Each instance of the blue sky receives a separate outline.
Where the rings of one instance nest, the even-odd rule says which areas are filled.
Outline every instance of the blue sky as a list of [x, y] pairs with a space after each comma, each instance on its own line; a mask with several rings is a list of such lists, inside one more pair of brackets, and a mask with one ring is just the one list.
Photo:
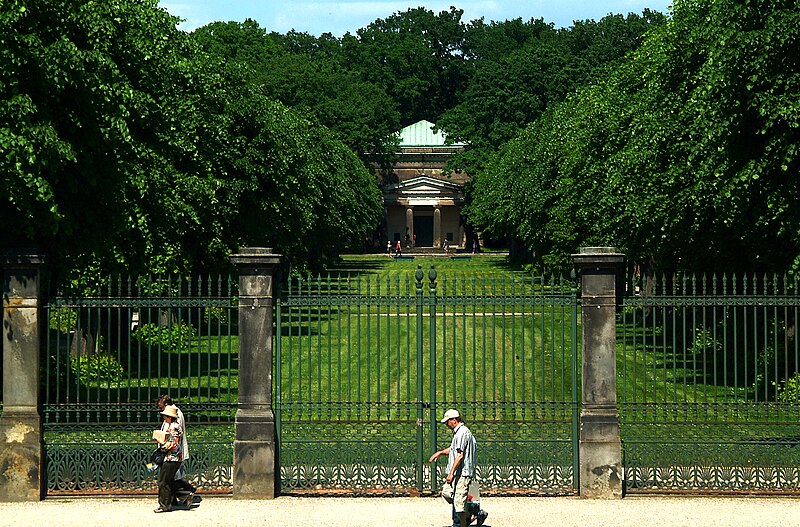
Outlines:
[[250, 17], [268, 31], [285, 33], [292, 29], [318, 36], [328, 31], [338, 38], [347, 32], [353, 33], [379, 18], [385, 18], [396, 12], [422, 6], [436, 12], [449, 10], [450, 4], [464, 10], [463, 22], [483, 17], [487, 22], [521, 18], [526, 21], [532, 18], [543, 18], [559, 27], [569, 27], [574, 20], [592, 19], [597, 20], [610, 13], [640, 13], [647, 7], [667, 14], [673, 0], [464, 0], [460, 2], [453, 0], [418, 2], [396, 0], [161, 0], [159, 4], [172, 14], [186, 20], [180, 27], [188, 31], [215, 21], [242, 21]]

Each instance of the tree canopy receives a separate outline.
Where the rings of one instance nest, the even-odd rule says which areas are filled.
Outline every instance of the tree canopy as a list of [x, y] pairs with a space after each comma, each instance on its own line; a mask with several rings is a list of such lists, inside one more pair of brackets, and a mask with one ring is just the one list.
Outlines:
[[524, 22], [520, 19], [486, 24], [481, 20], [473, 22], [467, 30], [468, 54], [475, 68], [461, 99], [444, 113], [437, 122], [451, 140], [469, 144], [467, 151], [452, 163], [450, 167], [475, 175], [479, 174], [492, 154], [537, 118], [551, 105], [562, 101], [580, 86], [592, 82], [640, 45], [647, 31], [664, 23], [666, 16], [646, 9], [643, 14], [609, 15], [598, 21], [577, 21], [568, 29], [558, 29], [541, 19]]
[[800, 263], [797, 169], [800, 122], [800, 57], [797, 53], [800, 15], [794, 2], [715, 0], [678, 0], [668, 23], [649, 34], [643, 45], [605, 77], [569, 96], [564, 103], [550, 107], [517, 138], [509, 142], [475, 181], [471, 217], [494, 234], [514, 236], [547, 264], [559, 265], [582, 245], [611, 244], [649, 268], [667, 270], [782, 270]]
[[315, 263], [348, 247], [361, 247], [379, 221], [382, 203], [374, 178], [349, 148], [332, 132], [263, 93], [240, 64], [228, 64], [216, 56], [202, 51], [190, 36], [176, 29], [177, 20], [158, 7], [156, 0], [123, 0], [112, 3], [8, 0], [0, 10], [0, 147], [4, 154], [0, 160], [4, 246], [35, 246], [49, 257], [53, 273], [67, 275], [80, 271], [183, 272], [215, 269], [226, 264], [228, 255], [242, 245], [270, 245], [298, 264]]
[[317, 267], [343, 250], [359, 249], [369, 242], [382, 218], [382, 198], [372, 167], [392, 162], [399, 128], [424, 118], [436, 122], [450, 140], [469, 144], [450, 167], [473, 175], [466, 211], [471, 224], [492, 236], [516, 240], [547, 265], [560, 265], [582, 244], [613, 244], [642, 264], [661, 269], [730, 267], [776, 269], [800, 265], [797, 212], [798, 15], [793, 1], [677, 0], [670, 18], [652, 11], [575, 22], [570, 28], [556, 28], [545, 20], [465, 21], [459, 8], [437, 12], [421, 7], [396, 13], [345, 36], [270, 32], [253, 21], [214, 23], [186, 34], [155, 0], [81, 2], [9, 0], [0, 7], [0, 184], [5, 246], [35, 246], [48, 255], [57, 273], [91, 270], [195, 272], [227, 266], [228, 255], [244, 245], [270, 245], [301, 268]]
[[339, 43], [324, 36], [318, 39], [306, 34], [291, 32], [286, 35], [269, 34], [251, 19], [244, 22], [216, 22], [198, 29], [190, 36], [205, 51], [222, 62], [236, 64], [240, 71], [246, 72], [248, 82], [261, 94], [279, 101], [329, 129], [368, 165], [376, 159], [381, 160], [393, 153], [397, 142], [394, 134], [400, 127], [400, 118], [396, 104], [382, 87], [362, 78], [357, 72], [343, 67], [340, 63], [341, 49]]

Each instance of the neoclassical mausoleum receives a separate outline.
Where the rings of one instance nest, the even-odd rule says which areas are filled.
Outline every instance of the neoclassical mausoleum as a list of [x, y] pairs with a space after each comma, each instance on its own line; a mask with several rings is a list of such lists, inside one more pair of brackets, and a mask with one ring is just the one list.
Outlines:
[[464, 149], [464, 144], [446, 144], [443, 132], [433, 132], [434, 123], [422, 120], [399, 131], [400, 141], [399, 160], [383, 178], [382, 184], [386, 214], [386, 235], [393, 243], [399, 239], [406, 246], [412, 244], [417, 247], [442, 247], [446, 240], [450, 247], [464, 247], [466, 243], [465, 230], [461, 210], [464, 200], [464, 185], [470, 178], [465, 174], [442, 175], [442, 170], [449, 156]]

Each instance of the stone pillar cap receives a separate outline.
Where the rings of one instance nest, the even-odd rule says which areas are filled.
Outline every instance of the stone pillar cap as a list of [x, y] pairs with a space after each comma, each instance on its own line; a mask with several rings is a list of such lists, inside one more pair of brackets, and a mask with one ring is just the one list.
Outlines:
[[0, 249], [0, 266], [19, 265], [30, 265], [30, 266], [43, 264], [45, 260], [45, 256], [39, 253], [38, 250], [31, 248], [14, 248], [10, 249]]
[[615, 247], [581, 247], [579, 254], [619, 254]]
[[245, 265], [249, 264], [253, 265], [272, 264], [278, 264], [283, 256], [272, 252], [272, 248], [258, 247], [245, 247], [239, 249], [240, 253], [232, 254], [230, 257], [231, 262], [238, 265]]
[[273, 249], [269, 247], [239, 247], [239, 253], [234, 254], [231, 256], [240, 256], [245, 255], [249, 256], [254, 255], [273, 255]]
[[617, 249], [613, 247], [582, 247], [580, 253], [571, 255], [576, 266], [618, 265], [623, 263], [625, 259], [625, 254], [617, 252]]

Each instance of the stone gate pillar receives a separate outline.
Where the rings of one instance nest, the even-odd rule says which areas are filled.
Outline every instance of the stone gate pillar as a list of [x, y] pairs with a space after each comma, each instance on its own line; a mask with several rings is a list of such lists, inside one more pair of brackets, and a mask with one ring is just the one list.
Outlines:
[[44, 497], [45, 487], [44, 452], [42, 438], [42, 423], [39, 410], [40, 302], [40, 269], [44, 259], [33, 251], [0, 252], [3, 286], [2, 349], [3, 371], [3, 411], [0, 420], [0, 502], [23, 501], [38, 501]]
[[624, 256], [611, 247], [582, 248], [581, 253], [573, 255], [575, 265], [581, 270], [582, 326], [582, 401], [579, 455], [580, 459], [580, 497], [585, 498], [622, 499], [624, 477], [616, 387], [616, 278], [624, 262]]
[[239, 268], [239, 369], [238, 406], [235, 421], [233, 484], [233, 497], [241, 499], [273, 499], [279, 494], [280, 484], [275, 417], [272, 406], [273, 316], [273, 296], [275, 275], [281, 260], [281, 255], [275, 254], [268, 248], [241, 248], [239, 254], [231, 255], [231, 261]]

